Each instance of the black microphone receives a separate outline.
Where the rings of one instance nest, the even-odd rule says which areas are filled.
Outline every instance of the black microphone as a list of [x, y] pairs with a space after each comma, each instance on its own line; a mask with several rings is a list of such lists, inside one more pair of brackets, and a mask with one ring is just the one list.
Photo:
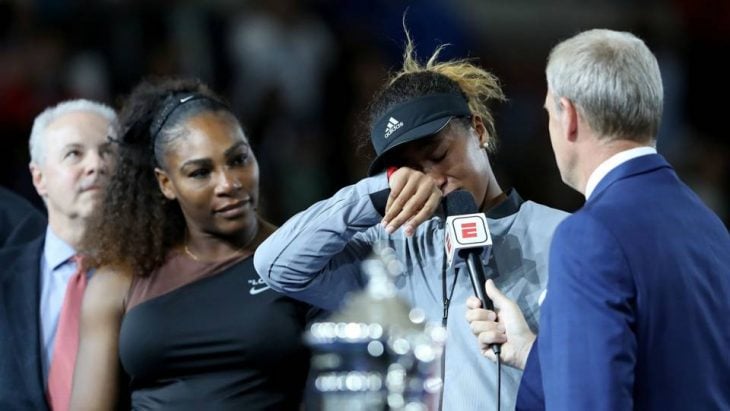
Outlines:
[[[484, 286], [487, 277], [484, 271], [482, 260], [487, 260], [491, 251], [492, 242], [485, 215], [479, 212], [473, 197], [468, 191], [458, 190], [447, 195], [445, 199], [444, 210], [447, 217], [446, 221], [444, 245], [447, 257], [447, 265], [451, 267], [466, 264], [474, 292], [481, 302], [483, 308], [494, 311], [493, 301], [485, 294]], [[501, 351], [500, 345], [492, 343], [491, 348], [495, 354], [499, 355]]]

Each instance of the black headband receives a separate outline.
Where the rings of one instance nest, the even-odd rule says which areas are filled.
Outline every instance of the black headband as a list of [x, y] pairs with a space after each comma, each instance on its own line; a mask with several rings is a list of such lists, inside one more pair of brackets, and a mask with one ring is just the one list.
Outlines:
[[403, 144], [436, 134], [445, 127], [453, 117], [471, 116], [471, 112], [463, 95], [459, 93], [439, 93], [415, 98], [394, 106], [376, 121], [371, 131], [371, 141], [376, 152], [377, 156], [371, 165], [368, 173], [369, 177], [383, 170], [384, 164], [382, 164], [383, 156], [392, 149]]
[[194, 92], [178, 92], [170, 95], [163, 100], [160, 108], [155, 115], [150, 125], [150, 130], [151, 142], [153, 145], [157, 137], [157, 136], [167, 121], [178, 108], [184, 105], [195, 101], [206, 100], [213, 103], [213, 105], [228, 110], [228, 106], [224, 103], [215, 98]]

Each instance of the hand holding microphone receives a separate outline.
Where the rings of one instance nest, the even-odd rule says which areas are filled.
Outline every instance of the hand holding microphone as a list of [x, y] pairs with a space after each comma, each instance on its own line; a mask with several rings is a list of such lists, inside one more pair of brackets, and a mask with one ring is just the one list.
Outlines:
[[520, 309], [515, 302], [503, 295], [495, 286], [491, 279], [486, 282], [485, 290], [488, 296], [493, 302], [496, 311], [483, 309], [480, 301], [474, 297], [470, 297], [466, 303], [467, 307], [466, 318], [473, 333], [477, 338], [481, 350], [488, 359], [496, 362], [496, 355], [486, 347], [501, 343], [501, 360], [506, 364], [519, 369], [524, 369], [526, 361], [536, 337], [530, 329]]

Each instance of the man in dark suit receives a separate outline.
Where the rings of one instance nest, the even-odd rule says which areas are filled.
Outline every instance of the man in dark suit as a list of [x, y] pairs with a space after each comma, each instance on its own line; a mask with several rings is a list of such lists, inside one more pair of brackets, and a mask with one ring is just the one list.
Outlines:
[[541, 309], [541, 331], [536, 343], [516, 305], [504, 297], [489, 280], [486, 288], [499, 314], [479, 309], [478, 300], [469, 299], [467, 317], [487, 357], [495, 359], [487, 344], [501, 342], [504, 362], [525, 369], [518, 394], [518, 409], [587, 410], [730, 410], [730, 235], [718, 217], [679, 179], [673, 169], [654, 149], [662, 110], [663, 90], [657, 61], [642, 41], [629, 33], [591, 29], [559, 44], [551, 53], [546, 71], [548, 84], [545, 107], [548, 113], [551, 141], [563, 181], [586, 196], [586, 205], [559, 225], [552, 240], [546, 298]]
[[34, 206], [28, 201], [14, 192], [3, 187], [0, 187], [0, 248], [26, 243], [40, 236], [44, 231], [47, 223], [44, 215]]
[[[110, 107], [84, 100], [76, 100], [62, 103], [46, 110], [35, 119], [29, 145], [31, 153], [30, 168], [34, 186], [46, 205], [48, 216], [48, 225], [43, 235], [29, 243], [0, 250], [0, 378], [0, 410], [65, 410], [70, 389], [73, 367], [59, 368], [54, 365], [54, 358], [68, 357], [56, 350], [57, 332], [62, 306], [67, 305], [67, 285], [75, 273], [86, 275], [76, 263], [75, 255], [88, 218], [101, 199], [102, 190], [108, 178], [108, 170], [114, 159], [113, 148], [107, 137], [113, 132], [116, 115]], [[60, 386], [61, 390], [50, 390], [48, 382], [51, 365], [65, 372], [52, 372], [58, 377], [52, 386]], [[51, 398], [50, 391], [63, 393]], [[74, 303], [80, 305], [78, 298]]]

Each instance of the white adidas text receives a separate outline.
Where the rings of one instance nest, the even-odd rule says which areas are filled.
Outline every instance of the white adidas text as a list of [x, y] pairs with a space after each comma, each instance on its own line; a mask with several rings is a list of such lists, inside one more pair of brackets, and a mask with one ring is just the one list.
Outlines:
[[384, 136], [385, 140], [386, 139], [394, 132], [403, 126], [403, 122], [399, 121], [396, 119], [392, 117], [391, 116], [387, 124]]

